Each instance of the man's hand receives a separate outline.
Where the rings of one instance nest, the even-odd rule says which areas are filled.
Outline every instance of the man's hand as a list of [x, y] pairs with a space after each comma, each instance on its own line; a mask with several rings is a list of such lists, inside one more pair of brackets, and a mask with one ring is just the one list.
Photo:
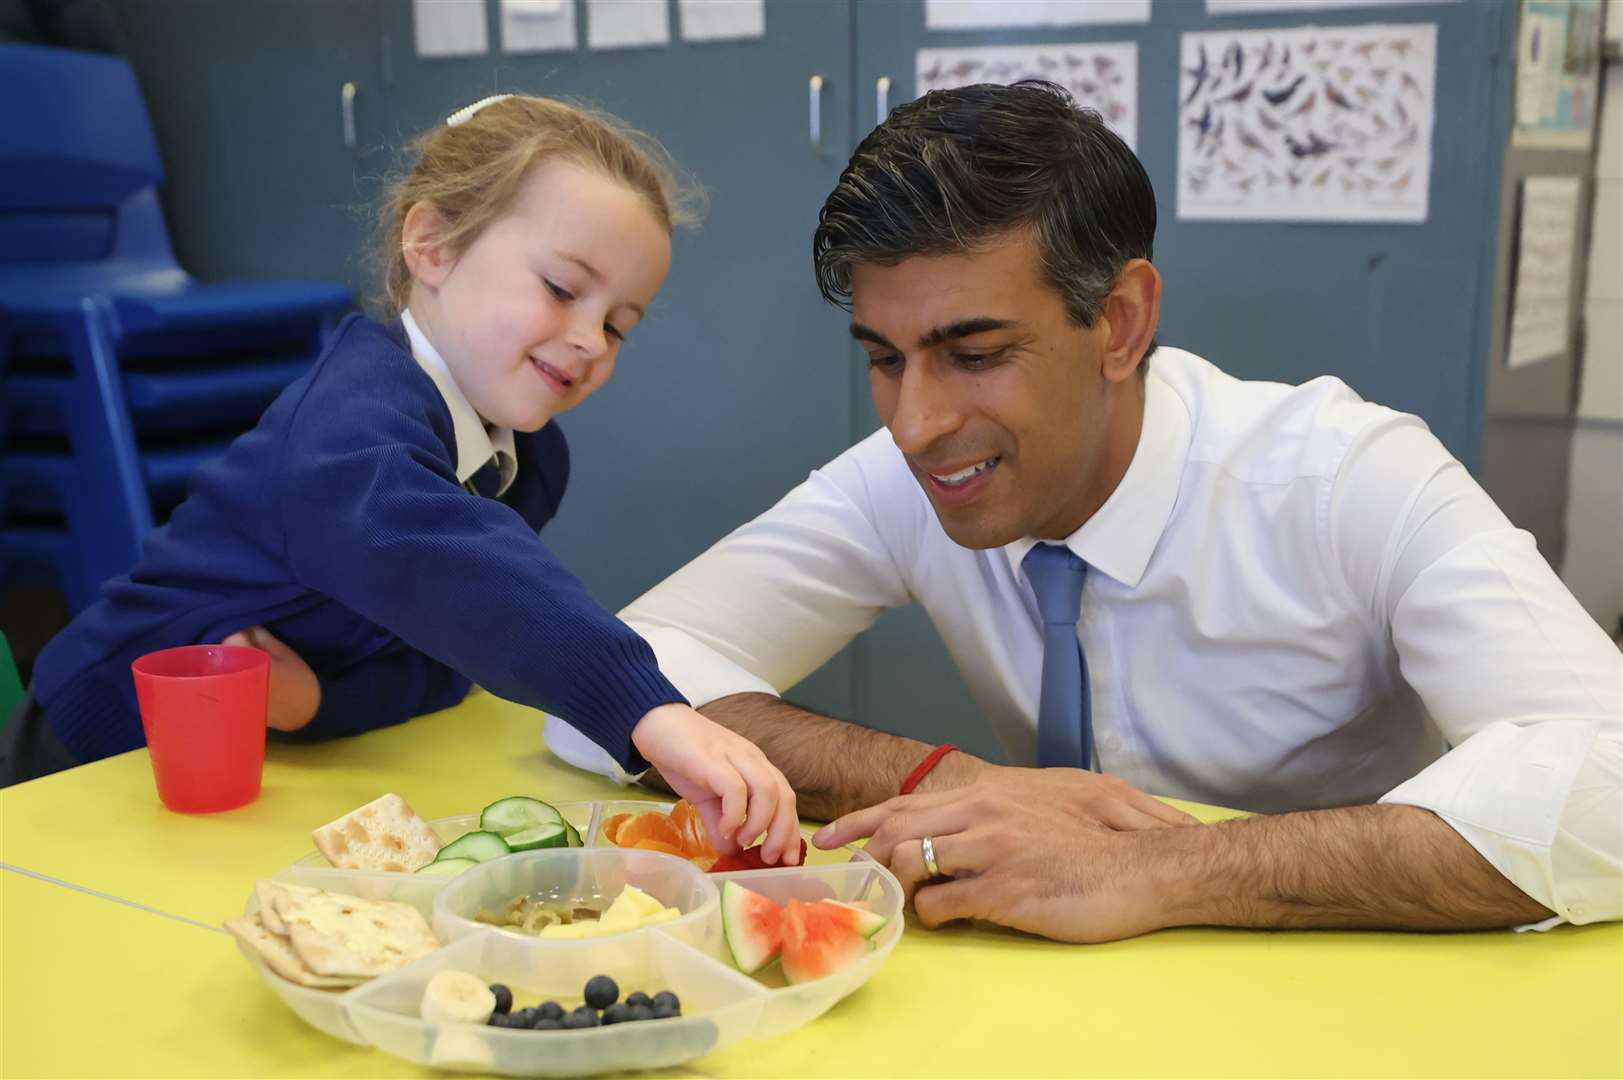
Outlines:
[[[1100, 942], [1131, 936], [1157, 928], [1146, 881], [1136, 871], [1130, 829], [1162, 827], [1163, 821], [1112, 796], [1101, 803], [1095, 791], [1081, 797], [1063, 791], [1064, 780], [1018, 788], [994, 781], [945, 792], [901, 797], [836, 821], [814, 836], [814, 844], [827, 848], [871, 835], [866, 851], [896, 873], [921, 922], [930, 929], [958, 919], [982, 919], [1065, 942]], [[931, 836], [940, 879], [932, 879], [925, 869], [921, 838]], [[1111, 828], [1096, 819], [1099, 808], [1106, 816], [1126, 815], [1134, 824]], [[1079, 770], [1004, 770], [1026, 774], [1027, 781], [1045, 772], [1081, 774]], [[1055, 790], [1072, 806], [1055, 806]]]
[[262, 627], [253, 627], [228, 636], [221, 644], [259, 648], [270, 655], [268, 726], [272, 729], [285, 732], [296, 732], [306, 727], [315, 716], [321, 703], [321, 688], [316, 675], [297, 653]]
[[952, 754], [927, 776], [915, 792], [939, 792], [976, 784], [1001, 789], [1018, 798], [1086, 822], [1122, 831], [1199, 824], [1195, 818], [1146, 794], [1118, 776], [1094, 773], [1076, 768], [1025, 768], [998, 766], [971, 759], [977, 767], [966, 775], [941, 768], [963, 755]]

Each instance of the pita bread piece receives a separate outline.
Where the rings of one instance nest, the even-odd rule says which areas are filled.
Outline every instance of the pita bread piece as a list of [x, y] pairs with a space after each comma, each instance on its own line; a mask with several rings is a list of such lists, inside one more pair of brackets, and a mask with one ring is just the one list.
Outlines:
[[370, 900], [324, 892], [308, 898], [286, 893], [273, 899], [278, 914], [288, 927], [292, 948], [311, 971], [321, 975], [368, 978], [390, 971], [439, 948], [439, 942], [418, 909], [400, 902]]
[[366, 981], [361, 978], [319, 975], [311, 971], [294, 952], [287, 938], [276, 935], [267, 930], [257, 916], [226, 919], [222, 925], [234, 936], [248, 945], [275, 974], [299, 985], [319, 989], [347, 989]]
[[389, 793], [311, 832], [315, 845], [333, 866], [343, 869], [371, 870], [410, 873], [433, 861], [441, 845], [439, 836], [399, 795]]

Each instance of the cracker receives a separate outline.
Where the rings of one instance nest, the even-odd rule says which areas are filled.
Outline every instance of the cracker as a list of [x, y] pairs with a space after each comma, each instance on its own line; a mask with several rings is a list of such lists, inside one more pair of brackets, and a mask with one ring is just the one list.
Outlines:
[[321, 989], [348, 989], [365, 981], [357, 977], [322, 975], [311, 971], [300, 959], [286, 939], [268, 931], [257, 915], [224, 920], [223, 926], [233, 935], [248, 945], [275, 974], [299, 985]]
[[372, 977], [394, 969], [437, 949], [440, 945], [422, 914], [411, 905], [393, 901], [376, 901], [324, 892], [308, 898], [289, 893], [272, 898], [278, 914], [287, 926], [292, 949], [310, 970], [322, 975]]
[[321, 891], [315, 888], [267, 879], [262, 879], [255, 882], [255, 893], [258, 904], [260, 919], [266, 929], [285, 938], [288, 934], [288, 930], [275, 909], [274, 898], [280, 895], [293, 895], [310, 896]]
[[432, 862], [442, 844], [438, 835], [399, 795], [389, 793], [311, 832], [315, 845], [334, 867], [346, 869], [412, 872]]

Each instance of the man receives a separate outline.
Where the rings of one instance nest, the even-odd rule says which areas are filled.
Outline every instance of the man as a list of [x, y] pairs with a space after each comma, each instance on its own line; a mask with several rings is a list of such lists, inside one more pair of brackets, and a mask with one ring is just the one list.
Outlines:
[[[1334, 378], [1295, 387], [1236, 381], [1190, 353], [1154, 347], [1162, 282], [1150, 261], [1156, 212], [1148, 177], [1125, 145], [1054, 86], [1030, 84], [939, 92], [900, 108], [860, 146], [823, 209], [814, 244], [819, 284], [829, 300], [849, 303], [884, 430], [861, 442], [625, 611], [700, 711], [752, 738], [795, 785], [806, 813], [842, 817], [815, 838], [825, 847], [872, 835], [868, 850], [898, 872], [926, 926], [971, 916], [1074, 942], [1108, 940], [1172, 925], [1476, 928], [1617, 918], [1623, 908], [1621, 657], [1536, 552], [1417, 419], [1363, 402]], [[1014, 763], [1045, 768], [998, 767], [957, 752], [938, 759], [911, 796], [895, 797], [906, 776], [929, 763], [930, 746], [810, 713], [777, 698], [893, 605], [924, 606]], [[1268, 816], [1199, 828], [1143, 791], [1254, 810]], [[568, 756], [568, 732], [552, 725], [548, 740]]]

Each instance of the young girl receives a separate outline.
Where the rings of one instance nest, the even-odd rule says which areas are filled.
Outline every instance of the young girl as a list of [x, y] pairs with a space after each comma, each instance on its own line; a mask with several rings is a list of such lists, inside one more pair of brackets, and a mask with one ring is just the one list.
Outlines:
[[35, 668], [36, 714], [13, 740], [8, 772], [93, 760], [143, 744], [129, 664], [146, 652], [177, 645], [222, 641], [260, 646], [272, 654], [270, 725], [301, 738], [323, 738], [389, 725], [456, 703], [473, 681], [502, 697], [562, 716], [633, 772], [654, 764], [676, 792], [698, 805], [718, 838], [747, 842], [767, 829], [766, 859], [797, 856], [794, 793], [754, 745], [694, 712], [659, 670], [649, 645], [595, 602], [536, 534], [558, 509], [570, 469], [566, 444], [553, 419], [599, 389], [669, 270], [671, 230], [680, 217], [673, 177], [655, 146], [611, 118], [552, 100], [513, 95], [479, 101], [421, 139], [416, 163], [386, 207], [388, 324], [350, 316], [323, 354], [220, 459], [199, 469], [170, 523], [149, 536], [141, 562], [45, 648]]

